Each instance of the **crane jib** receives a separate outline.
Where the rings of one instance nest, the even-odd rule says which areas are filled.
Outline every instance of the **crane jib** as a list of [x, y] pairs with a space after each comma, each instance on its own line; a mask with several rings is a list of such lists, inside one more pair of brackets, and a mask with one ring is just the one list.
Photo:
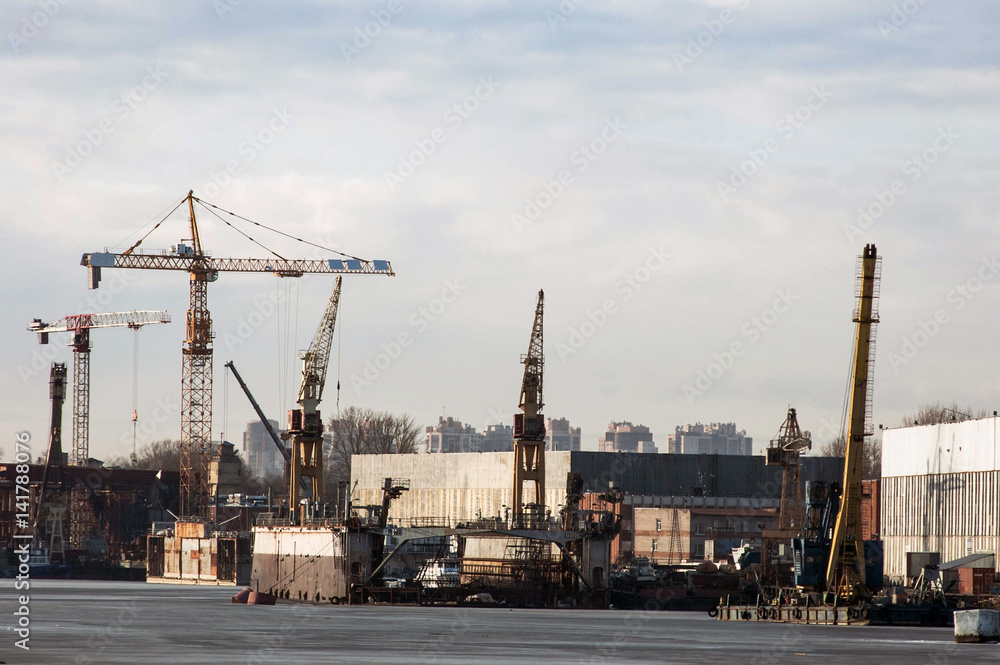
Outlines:
[[92, 269], [109, 268], [139, 268], [189, 271], [196, 268], [208, 270], [238, 272], [267, 272], [287, 276], [300, 276], [305, 273], [324, 273], [347, 274], [353, 273], [394, 275], [390, 262], [385, 260], [333, 259], [298, 260], [247, 258], [216, 258], [186, 254], [138, 254], [118, 254], [107, 252], [95, 252], [82, 255], [81, 265]]

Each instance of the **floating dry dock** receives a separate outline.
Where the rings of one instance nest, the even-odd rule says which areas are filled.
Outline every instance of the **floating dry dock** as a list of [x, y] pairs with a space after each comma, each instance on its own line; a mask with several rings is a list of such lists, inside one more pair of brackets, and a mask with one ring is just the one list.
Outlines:
[[[489, 594], [498, 601], [513, 605], [550, 606], [565, 604], [607, 607], [609, 571], [611, 567], [610, 544], [615, 525], [595, 523], [583, 530], [566, 530], [559, 525], [544, 522], [530, 525], [509, 524], [497, 519], [451, 526], [420, 525], [377, 528], [353, 521], [309, 520], [300, 527], [283, 519], [255, 526], [251, 588], [283, 598], [311, 602], [360, 603], [376, 601], [395, 602], [457, 602], [477, 594]], [[387, 574], [390, 568], [425, 569], [453, 561], [455, 573], [452, 584], [426, 583], [413, 573], [402, 578]], [[442, 554], [440, 543], [457, 543], [455, 550]]]
[[725, 602], [711, 612], [721, 621], [789, 623], [824, 625], [896, 625], [951, 626], [954, 609], [942, 606], [903, 605], [899, 604], [862, 604], [850, 606], [804, 605], [733, 605]]

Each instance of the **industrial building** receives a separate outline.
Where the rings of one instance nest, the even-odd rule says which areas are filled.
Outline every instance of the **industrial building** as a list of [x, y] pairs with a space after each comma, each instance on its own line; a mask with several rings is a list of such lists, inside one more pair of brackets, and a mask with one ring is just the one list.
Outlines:
[[1000, 444], [997, 439], [1000, 422], [996, 416], [962, 422], [898, 428], [884, 430], [881, 484], [881, 534], [884, 544], [885, 574], [899, 579], [907, 576], [907, 553], [926, 552], [939, 553], [940, 561], [945, 562], [982, 552], [996, 553], [1000, 547]]
[[712, 454], [735, 455], [752, 455], [752, 437], [747, 436], [745, 430], [737, 431], [735, 423], [711, 423], [707, 425], [700, 423], [676, 426], [674, 434], [668, 436], [668, 453], [677, 454]]
[[619, 422], [613, 422], [608, 425], [605, 433], [598, 443], [598, 451], [609, 453], [619, 452], [634, 453], [655, 453], [659, 451], [653, 442], [653, 436], [648, 427], [641, 425], [634, 425], [629, 421]]

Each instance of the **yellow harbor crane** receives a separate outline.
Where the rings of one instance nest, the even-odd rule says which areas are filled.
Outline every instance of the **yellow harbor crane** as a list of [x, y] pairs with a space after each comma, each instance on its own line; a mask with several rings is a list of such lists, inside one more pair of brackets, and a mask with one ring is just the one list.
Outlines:
[[849, 604], [867, 599], [871, 595], [866, 585], [864, 544], [862, 540], [861, 519], [862, 480], [865, 439], [873, 434], [872, 405], [873, 377], [876, 327], [879, 321], [878, 306], [881, 272], [881, 259], [873, 245], [866, 245], [858, 263], [857, 273], [856, 304], [853, 319], [857, 324], [850, 401], [841, 502], [834, 529], [826, 573], [826, 594]]
[[[334, 274], [395, 275], [388, 260], [366, 260], [316, 245], [250, 220], [195, 197], [192, 190], [139, 240], [122, 253], [96, 252], [83, 254], [81, 264], [88, 267], [89, 288], [98, 288], [102, 270], [108, 268], [168, 270], [187, 272], [189, 277], [190, 302], [186, 320], [186, 336], [183, 348], [181, 408], [180, 477], [181, 511], [184, 516], [204, 517], [209, 498], [209, 488], [206, 459], [211, 443], [213, 363], [212, 322], [207, 299], [208, 283], [216, 281], [220, 272], [269, 273], [282, 277], [300, 277], [306, 274]], [[287, 259], [270, 250], [273, 258], [212, 258], [203, 247], [195, 214], [196, 202], [249, 240], [262, 245], [219, 215], [216, 211], [287, 237], [339, 255], [344, 258], [317, 260]], [[170, 252], [142, 253], [135, 251], [141, 243], [185, 202], [188, 208], [190, 237], [173, 247]]]
[[[539, 290], [528, 352], [520, 361], [525, 365], [519, 404], [522, 413], [515, 414], [514, 427], [514, 450], [513, 511], [515, 515], [522, 514], [545, 515], [545, 468], [544, 464], [545, 434], [545, 423], [541, 411], [543, 407], [543, 322], [544, 292]], [[533, 502], [528, 506], [524, 505], [523, 491], [525, 483], [531, 483], [534, 491]]]
[[289, 507], [294, 520], [296, 516], [301, 520], [307, 517], [308, 511], [300, 508], [300, 488], [308, 485], [310, 492], [309, 501], [314, 505], [320, 504], [324, 493], [323, 480], [323, 424], [318, 406], [321, 401], [326, 379], [328, 363], [333, 340], [340, 297], [342, 277], [338, 276], [315, 336], [308, 350], [302, 354], [302, 380], [297, 400], [299, 408], [289, 412], [288, 430], [283, 436], [292, 439], [290, 466]]

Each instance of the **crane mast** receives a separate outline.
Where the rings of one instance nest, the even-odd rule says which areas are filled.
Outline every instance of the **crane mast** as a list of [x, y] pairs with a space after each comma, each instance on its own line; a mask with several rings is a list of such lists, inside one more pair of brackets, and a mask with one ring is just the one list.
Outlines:
[[[544, 418], [541, 413], [543, 406], [543, 324], [544, 292], [539, 290], [528, 351], [520, 360], [525, 366], [519, 402], [521, 413], [514, 415], [514, 450], [513, 511], [515, 515], [536, 512], [544, 515], [545, 501], [545, 470], [544, 466], [545, 428]], [[525, 483], [531, 483], [533, 490], [533, 502], [525, 506], [523, 492]]]
[[865, 558], [861, 529], [861, 501], [865, 439], [873, 434], [871, 413], [876, 325], [879, 321], [878, 304], [881, 261], [874, 245], [866, 245], [863, 254], [858, 260], [856, 298], [856, 306], [852, 320], [857, 323], [850, 401], [849, 426], [847, 434], [841, 502], [834, 529], [826, 573], [826, 593], [848, 604], [871, 597], [866, 585], [864, 567]]
[[209, 492], [207, 457], [211, 443], [213, 358], [211, 315], [208, 306], [208, 284], [217, 280], [219, 272], [240, 272], [269, 273], [283, 277], [300, 277], [307, 273], [395, 275], [387, 260], [365, 260], [345, 255], [345, 259], [309, 260], [288, 260], [277, 255], [273, 258], [212, 258], [203, 249], [193, 203], [211, 205], [194, 196], [191, 190], [182, 201], [188, 203], [190, 244], [180, 243], [169, 252], [143, 253], [135, 251], [145, 238], [164, 221], [166, 217], [142, 238], [123, 253], [101, 252], [84, 253], [80, 264], [88, 268], [89, 288], [98, 288], [103, 268], [147, 269], [185, 271], [189, 276], [189, 300], [183, 349], [181, 404], [180, 493], [181, 513], [186, 517], [203, 518], [208, 508]]
[[328, 362], [333, 340], [341, 290], [342, 277], [338, 276], [315, 336], [308, 350], [302, 354], [302, 381], [297, 401], [299, 408], [289, 412], [289, 434], [292, 439], [289, 491], [289, 510], [303, 520], [307, 512], [299, 509], [301, 487], [308, 484], [311, 495], [309, 499], [314, 504], [321, 502], [323, 495], [323, 424], [318, 406], [321, 401], [327, 373]]

